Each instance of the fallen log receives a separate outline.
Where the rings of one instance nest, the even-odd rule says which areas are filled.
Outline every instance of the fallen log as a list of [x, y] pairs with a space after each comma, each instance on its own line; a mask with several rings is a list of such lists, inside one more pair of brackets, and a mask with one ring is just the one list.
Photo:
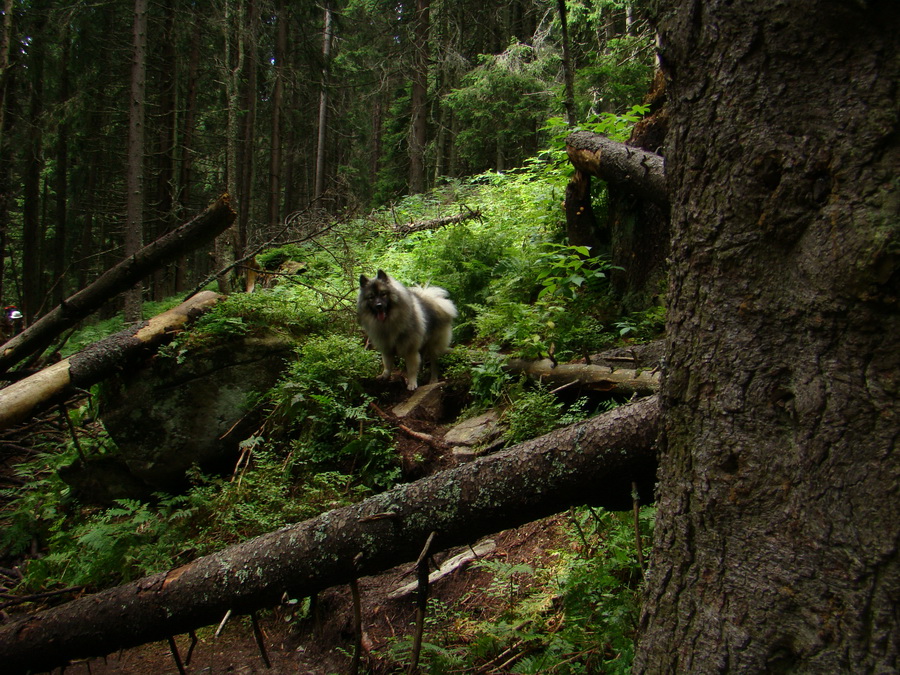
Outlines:
[[[487, 539], [472, 547], [468, 547], [461, 553], [454, 556], [440, 565], [438, 569], [428, 575], [428, 583], [431, 585], [466, 565], [468, 563], [491, 553], [497, 548], [494, 539]], [[416, 580], [392, 591], [386, 596], [390, 599], [397, 599], [411, 594], [416, 591], [419, 585]]]
[[617, 185], [626, 191], [661, 205], [668, 205], [668, 194], [666, 189], [665, 162], [663, 156], [611, 140], [597, 133], [586, 131], [577, 131], [566, 137], [566, 150], [570, 161], [577, 170]]
[[278, 604], [284, 595], [299, 598], [416, 559], [425, 541], [435, 531], [434, 550], [446, 549], [565, 510], [571, 505], [589, 503], [621, 510], [632, 508], [632, 480], [648, 492], [641, 499], [651, 502], [656, 463], [654, 445], [660, 423], [659, 403], [654, 396], [453, 469], [400, 486], [355, 504], [241, 543], [168, 572], [163, 572], [43, 611], [0, 628], [0, 660], [6, 673], [40, 672], [67, 664], [71, 659], [103, 655], [122, 648], [155, 641], [218, 622], [227, 612], [244, 613]]
[[481, 217], [481, 211], [468, 209], [467, 211], [453, 216], [449, 216], [432, 219], [417, 221], [397, 225], [393, 228], [397, 233], [406, 234], [432, 229], [436, 229], [451, 224], [459, 223], [471, 219]]
[[644, 370], [625, 368], [611, 368], [606, 366], [582, 364], [556, 364], [549, 359], [534, 360], [510, 359], [505, 366], [508, 371], [517, 374], [524, 374], [551, 387], [558, 387], [577, 384], [586, 389], [624, 395], [638, 394], [643, 396], [656, 393], [660, 385], [661, 374], [658, 369]]
[[47, 347], [61, 332], [74, 325], [100, 307], [111, 298], [126, 290], [161, 266], [204, 243], [211, 241], [234, 221], [236, 214], [230, 204], [230, 197], [226, 193], [200, 215], [175, 230], [166, 234], [108, 270], [90, 285], [68, 298], [21, 333], [0, 346], [0, 374], [24, 358]]
[[205, 291], [176, 307], [160, 314], [150, 320], [124, 330], [97, 342], [77, 353], [0, 390], [0, 431], [26, 419], [49, 404], [67, 397], [76, 389], [89, 387], [132, 360], [142, 357], [173, 337], [188, 321], [209, 308], [223, 297], [211, 291]]

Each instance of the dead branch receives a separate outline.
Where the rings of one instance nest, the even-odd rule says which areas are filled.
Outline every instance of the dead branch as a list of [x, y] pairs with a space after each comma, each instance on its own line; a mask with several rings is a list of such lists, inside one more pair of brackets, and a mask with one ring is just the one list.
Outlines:
[[668, 205], [665, 172], [665, 162], [663, 156], [611, 140], [597, 133], [586, 131], [578, 131], [569, 135], [566, 140], [566, 148], [569, 159], [573, 166], [580, 171], [617, 185], [623, 189], [641, 197], [662, 205]]
[[229, 227], [237, 216], [230, 204], [230, 195], [224, 194], [202, 214], [173, 231], [164, 235], [107, 271], [91, 284], [67, 299], [24, 331], [7, 342], [0, 349], [0, 372], [4, 372], [24, 358], [47, 347], [60, 333], [79, 322], [112, 298], [131, 287], [156, 269], [200, 245], [212, 240], [220, 233]]
[[144, 323], [127, 329], [93, 344], [85, 349], [5, 388], [0, 389], [0, 431], [26, 419], [36, 411], [73, 393], [76, 389], [89, 387], [132, 360], [144, 356], [172, 338], [188, 321], [208, 309], [223, 297], [211, 291], [205, 291], [176, 307], [160, 314]]
[[463, 222], [475, 218], [480, 218], [482, 214], [479, 210], [473, 210], [467, 208], [466, 212], [455, 215], [425, 220], [415, 221], [394, 226], [394, 231], [404, 235], [425, 230], [436, 229], [451, 224]]
[[535, 360], [511, 359], [504, 367], [514, 374], [524, 374], [549, 386], [558, 388], [576, 383], [587, 389], [625, 395], [650, 395], [659, 390], [661, 374], [659, 370], [639, 370], [624, 368], [615, 369], [605, 366], [581, 364], [555, 364], [549, 359]]

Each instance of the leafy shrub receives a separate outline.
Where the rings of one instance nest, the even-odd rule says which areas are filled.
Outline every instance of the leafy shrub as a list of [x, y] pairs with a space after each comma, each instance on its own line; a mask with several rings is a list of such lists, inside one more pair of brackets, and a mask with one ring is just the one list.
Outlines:
[[399, 476], [391, 433], [370, 410], [371, 397], [364, 393], [360, 381], [375, 376], [380, 368], [377, 352], [365, 349], [359, 339], [338, 335], [327, 335], [308, 339], [298, 350], [298, 360], [290, 366], [284, 378], [273, 390], [270, 398], [275, 406], [269, 421], [299, 435], [293, 443], [293, 451], [304, 461], [320, 469], [335, 469], [359, 475], [367, 485], [383, 489], [391, 486]]
[[556, 428], [563, 409], [563, 405], [554, 394], [542, 387], [538, 387], [524, 391], [507, 411], [506, 415], [509, 425], [506, 438], [512, 445], [544, 434]]
[[473, 396], [473, 407], [478, 408], [487, 408], [497, 403], [504, 394], [508, 384], [512, 382], [512, 377], [504, 369], [505, 358], [494, 352], [490, 351], [485, 354], [482, 362], [471, 365], [471, 392]]

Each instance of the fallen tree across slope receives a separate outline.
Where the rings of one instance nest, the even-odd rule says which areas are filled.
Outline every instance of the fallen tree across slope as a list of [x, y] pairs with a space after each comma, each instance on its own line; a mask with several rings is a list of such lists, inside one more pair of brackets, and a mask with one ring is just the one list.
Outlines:
[[204, 212], [185, 224], [144, 247], [107, 271], [91, 284], [68, 298], [21, 333], [0, 346], [0, 374], [4, 372], [26, 357], [44, 349], [63, 331], [73, 326], [99, 308], [112, 298], [131, 287], [152, 272], [182, 254], [210, 241], [230, 226], [236, 217], [228, 194], [224, 194]]
[[480, 537], [557, 513], [572, 505], [590, 503], [616, 509], [630, 508], [632, 481], [652, 491], [656, 464], [654, 447], [660, 416], [657, 397], [650, 397], [446, 472], [397, 487], [364, 501], [244, 542], [169, 572], [163, 572], [32, 615], [0, 629], [0, 659], [7, 673], [49, 670], [77, 658], [103, 655], [122, 648], [159, 640], [219, 621], [226, 612], [243, 613], [278, 604], [284, 595], [302, 597], [415, 559], [432, 531], [436, 550], [473, 542]]
[[212, 291], [203, 291], [187, 301], [140, 324], [126, 329], [93, 344], [83, 350], [7, 387], [0, 389], [0, 431], [26, 419], [49, 403], [60, 400], [79, 388], [87, 388], [133, 360], [150, 353], [172, 338], [190, 320], [207, 310], [224, 297]]

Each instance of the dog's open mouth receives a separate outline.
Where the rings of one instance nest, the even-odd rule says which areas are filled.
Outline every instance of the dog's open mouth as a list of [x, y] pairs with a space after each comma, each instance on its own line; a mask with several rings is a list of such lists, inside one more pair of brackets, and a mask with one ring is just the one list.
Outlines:
[[385, 310], [381, 308], [380, 308], [375, 311], [376, 317], [379, 321], [384, 322], [387, 318], [387, 314]]

